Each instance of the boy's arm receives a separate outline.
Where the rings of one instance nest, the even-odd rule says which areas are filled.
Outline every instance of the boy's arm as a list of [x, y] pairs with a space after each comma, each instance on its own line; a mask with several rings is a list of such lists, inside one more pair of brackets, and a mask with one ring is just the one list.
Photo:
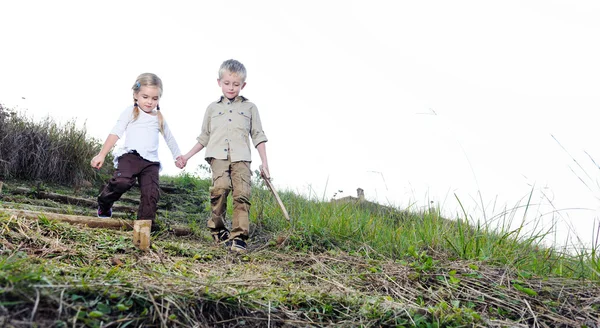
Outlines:
[[258, 148], [258, 145], [267, 141], [268, 141], [262, 127], [262, 124], [258, 110], [254, 103], [252, 109], [251, 108], [252, 114], [250, 136], [254, 145], [254, 146]]
[[181, 156], [181, 165], [184, 166], [186, 165], [188, 160], [203, 149], [208, 143], [210, 139], [210, 104], [205, 112], [202, 125], [201, 132], [197, 139], [197, 143], [185, 154]]
[[263, 143], [258, 144], [256, 148], [257, 148], [262, 164], [262, 169], [261, 176], [262, 174], [265, 179], [270, 179], [270, 175], [267, 158], [266, 149], [266, 142], [261, 142]]
[[187, 154], [182, 155], [182, 157], [186, 163], [192, 156], [201, 151], [204, 147], [204, 145], [203, 145], [198, 142], [197, 142]]
[[255, 104], [253, 104], [252, 111], [252, 115], [251, 128], [250, 135], [253, 143], [258, 151], [262, 164], [262, 170], [261, 174], [265, 179], [270, 179], [270, 175], [267, 158], [266, 150], [266, 146], [267, 138], [263, 130], [258, 110]]
[[[211, 105], [209, 105], [205, 112], [201, 128], [201, 132], [199, 136], [197, 138], [197, 142], [202, 145], [202, 148], [200, 148], [194, 153], [191, 156], [201, 150], [204, 146], [208, 145], [210, 139], [211, 129], [210, 131], [211, 111]], [[198, 145], [194, 146], [195, 147]]]
[[98, 154], [91, 160], [91, 166], [97, 169], [101, 168], [104, 162], [105, 158], [108, 153], [114, 146], [119, 139], [118, 135], [113, 134], [109, 134], [102, 148]]

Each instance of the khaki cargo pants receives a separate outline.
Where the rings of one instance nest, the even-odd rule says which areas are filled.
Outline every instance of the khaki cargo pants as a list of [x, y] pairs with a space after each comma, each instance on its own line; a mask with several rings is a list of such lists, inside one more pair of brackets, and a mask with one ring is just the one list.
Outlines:
[[249, 234], [249, 217], [251, 189], [251, 177], [250, 162], [243, 161], [237, 162], [231, 162], [229, 158], [226, 160], [211, 158], [210, 162], [212, 173], [212, 185], [210, 189], [210, 195], [212, 215], [207, 224], [210, 229], [220, 230], [226, 228], [225, 223], [225, 217], [227, 206], [227, 198], [230, 191], [233, 190], [233, 213], [231, 234], [231, 238], [240, 237], [238, 238], [247, 239]]

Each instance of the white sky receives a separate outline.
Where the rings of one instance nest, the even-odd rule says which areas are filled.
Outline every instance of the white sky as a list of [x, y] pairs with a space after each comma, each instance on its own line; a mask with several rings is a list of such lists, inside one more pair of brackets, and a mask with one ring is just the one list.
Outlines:
[[[473, 217], [483, 217], [478, 194], [481, 190], [487, 218], [515, 205], [533, 189], [533, 202], [544, 204], [530, 209], [530, 220], [556, 208], [583, 240], [589, 240], [600, 203], [599, 171], [584, 152], [599, 162], [597, 114], [600, 102], [600, 2], [594, 1], [328, 1], [101, 1], [1, 1], [0, 7], [0, 103], [25, 110], [34, 117], [50, 115], [58, 120], [76, 119], [86, 123], [91, 136], [104, 140], [122, 110], [132, 101], [130, 88], [138, 74], [149, 71], [158, 74], [165, 84], [161, 107], [184, 153], [194, 145], [207, 104], [221, 96], [216, 82], [218, 67], [224, 59], [236, 58], [247, 66], [247, 85], [242, 94], [257, 104], [269, 141], [266, 148], [275, 185], [303, 193], [313, 190], [318, 197], [330, 198], [339, 189], [352, 196], [361, 186], [369, 199], [402, 207], [422, 207], [431, 199], [454, 216], [458, 207], [455, 193]], [[163, 142], [161, 153], [167, 175], [180, 172], [169, 160], [171, 155]], [[190, 172], [203, 162], [204, 151], [188, 162]], [[259, 156], [254, 152], [253, 170], [259, 168]], [[565, 153], [551, 135], [555, 136], [570, 153]], [[594, 185], [588, 190], [577, 176]], [[541, 215], [541, 220], [550, 221], [552, 215]]]

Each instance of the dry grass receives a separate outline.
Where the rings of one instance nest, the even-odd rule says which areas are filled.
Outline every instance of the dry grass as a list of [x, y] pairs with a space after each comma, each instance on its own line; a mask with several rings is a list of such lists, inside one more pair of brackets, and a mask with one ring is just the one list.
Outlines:
[[320, 253], [304, 253], [293, 250], [286, 239], [273, 236], [267, 244], [253, 244], [254, 250], [247, 255], [237, 255], [215, 246], [202, 234], [186, 239], [165, 235], [154, 236], [154, 248], [146, 253], [134, 249], [126, 232], [76, 227], [43, 220], [33, 221], [15, 217], [0, 216], [1, 244], [0, 262], [1, 272], [0, 317], [3, 323], [14, 327], [45, 326], [62, 326], [119, 327], [128, 323], [134, 326], [188, 327], [219, 326], [373, 326], [413, 325], [426, 327], [437, 322], [442, 326], [510, 327], [577, 327], [599, 321], [600, 288], [597, 284], [565, 279], [528, 276], [512, 270], [468, 261], [449, 261], [447, 254], [424, 252], [394, 262], [369, 249], [351, 254], [334, 249]]
[[[21, 113], [5, 108], [0, 103], [0, 180], [9, 179], [26, 179], [60, 183], [78, 188], [94, 182], [98, 183], [106, 179], [110, 173], [108, 167], [97, 172], [90, 167], [89, 162], [94, 155], [99, 151], [101, 146], [100, 142], [87, 137], [85, 128], [78, 128], [75, 121], [58, 124], [49, 117], [40, 122], [36, 122]], [[106, 162], [113, 161], [110, 155]]]

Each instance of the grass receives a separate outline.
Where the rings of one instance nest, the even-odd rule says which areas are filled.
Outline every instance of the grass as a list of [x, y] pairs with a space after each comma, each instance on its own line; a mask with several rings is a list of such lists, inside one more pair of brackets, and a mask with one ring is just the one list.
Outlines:
[[[432, 207], [425, 211], [414, 213], [403, 211], [390, 212], [382, 206], [380, 213], [359, 203], [338, 204], [306, 199], [290, 193], [282, 193], [282, 199], [289, 207], [290, 216], [296, 220], [292, 238], [298, 250], [322, 251], [334, 247], [349, 251], [356, 250], [357, 246], [365, 246], [386, 257], [397, 259], [408, 253], [410, 249], [428, 250], [445, 253], [453, 258], [465, 260], [480, 261], [496, 265], [513, 267], [518, 270], [538, 275], [558, 275], [562, 277], [599, 281], [598, 252], [598, 239], [591, 251], [582, 250], [576, 255], [560, 252], [555, 249], [544, 246], [544, 238], [550, 234], [553, 227], [533, 227], [531, 232], [525, 233], [524, 222], [512, 229], [514, 217], [511, 211], [505, 211], [500, 218], [492, 218], [503, 222], [494, 225], [486, 223], [474, 222], [464, 212], [464, 217], [451, 220], [441, 217], [439, 208]], [[271, 218], [280, 217], [276, 203], [256, 210], [253, 216]], [[272, 231], [282, 230], [282, 221], [272, 223]], [[524, 207], [530, 206], [527, 202]]]
[[[255, 229], [251, 253], [239, 256], [212, 244], [206, 231], [184, 238], [161, 234], [155, 235], [151, 252], [142, 252], [134, 248], [127, 232], [77, 227], [40, 218], [36, 221], [0, 215], [2, 234], [0, 260], [0, 314], [14, 326], [71, 326], [90, 327], [113, 326], [274, 326], [416, 326], [420, 327], [475, 326], [495, 327], [523, 324], [544, 323], [551, 326], [574, 326], [597, 317], [600, 311], [595, 300], [600, 289], [596, 282], [585, 279], [575, 280], [552, 275], [538, 275], [516, 267], [491, 265], [484, 261], [464, 260], [432, 248], [408, 246], [404, 254], [390, 256], [380, 246], [339, 240], [339, 233], [327, 231], [316, 236], [300, 216], [296, 216], [298, 228], [291, 227], [271, 233], [266, 231], [281, 220], [276, 212], [265, 212], [262, 226]], [[326, 206], [321, 204], [321, 215], [327, 215]], [[270, 208], [272, 204], [267, 198], [263, 208]]]
[[[161, 177], [160, 223], [188, 224], [194, 233], [187, 237], [176, 237], [164, 231], [153, 234], [152, 249], [147, 252], [138, 251], [131, 242], [131, 232], [88, 228], [51, 221], [42, 216], [35, 221], [3, 213], [1, 208], [26, 208], [63, 213], [89, 213], [92, 209], [36, 198], [34, 194], [12, 194], [15, 186], [25, 185], [34, 190], [44, 190], [93, 199], [98, 191], [93, 187], [75, 190], [71, 185], [35, 179], [31, 181], [8, 179], [20, 175], [9, 171], [0, 200], [0, 324], [15, 327], [174, 327], [303, 326], [382, 327], [398, 326], [433, 327], [588, 327], [600, 324], [598, 230], [591, 248], [569, 253], [545, 246], [544, 239], [556, 227], [525, 226], [525, 217], [532, 206], [531, 195], [515, 206], [481, 220], [465, 212], [457, 218], [445, 218], [436, 204], [418, 211], [391, 208], [368, 202], [330, 202], [285, 191], [279, 193], [293, 221], [287, 223], [274, 199], [256, 174], [253, 181], [249, 254], [239, 255], [213, 244], [204, 226], [209, 214], [208, 191], [210, 180], [191, 173]], [[139, 190], [133, 188], [121, 203], [132, 205]], [[232, 207], [230, 200], [228, 213], [230, 219]]]

